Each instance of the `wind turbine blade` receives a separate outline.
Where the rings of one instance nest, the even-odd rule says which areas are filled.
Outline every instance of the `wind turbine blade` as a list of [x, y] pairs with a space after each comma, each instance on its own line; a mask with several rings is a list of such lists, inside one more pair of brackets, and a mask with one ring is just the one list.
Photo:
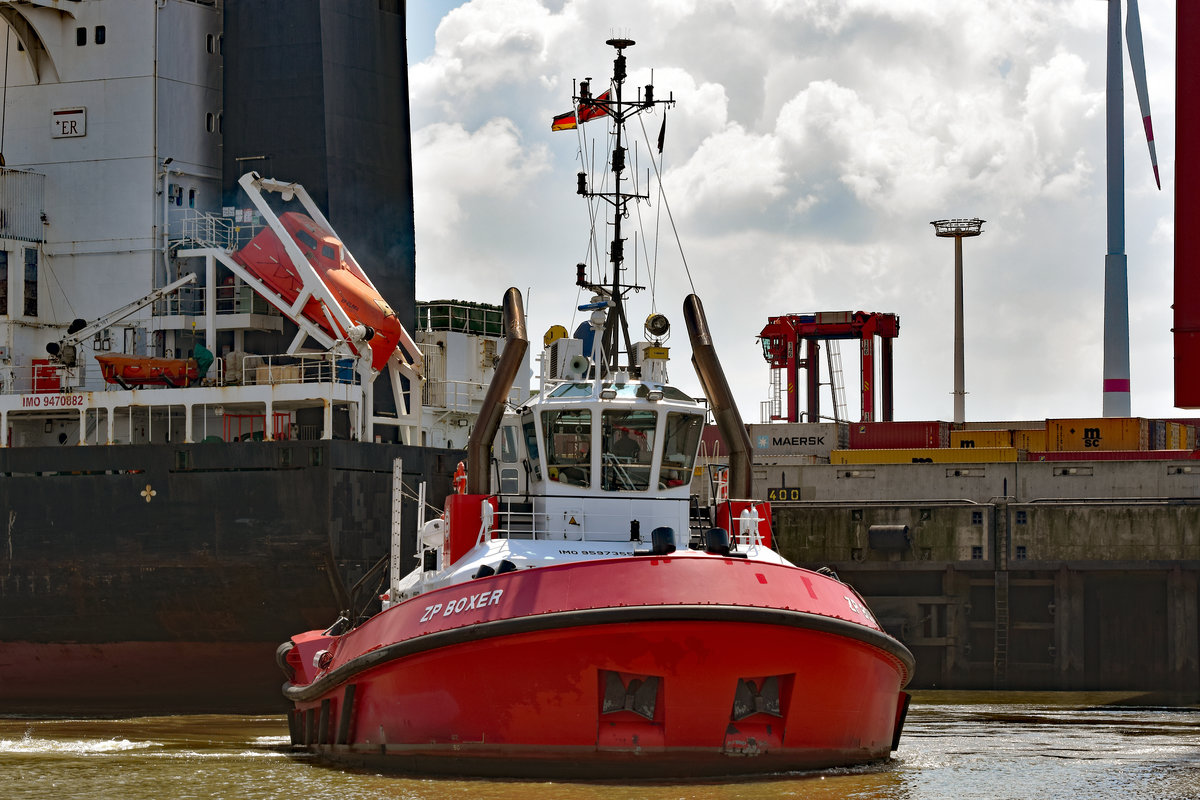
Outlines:
[[1126, 36], [1129, 54], [1140, 111], [1143, 121], [1151, 160], [1157, 187], [1161, 189], [1157, 159], [1152, 128], [1147, 86], [1144, 51], [1137, 0], [1128, 0], [1128, 11], [1126, 27]]

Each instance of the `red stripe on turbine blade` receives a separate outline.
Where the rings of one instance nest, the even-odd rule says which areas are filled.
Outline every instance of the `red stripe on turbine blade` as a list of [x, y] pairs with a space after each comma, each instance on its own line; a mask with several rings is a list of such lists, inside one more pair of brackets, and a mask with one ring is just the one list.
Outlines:
[[1153, 171], [1155, 176], [1157, 188], [1161, 189], [1161, 184], [1159, 176], [1159, 170], [1157, 164], [1153, 164]]
[[1143, 119], [1147, 141], [1153, 141], [1154, 137], [1153, 136], [1151, 118], [1148, 114]]
[[1104, 379], [1103, 384], [1103, 392], [1108, 393], [1117, 392], [1130, 393], [1130, 379]]

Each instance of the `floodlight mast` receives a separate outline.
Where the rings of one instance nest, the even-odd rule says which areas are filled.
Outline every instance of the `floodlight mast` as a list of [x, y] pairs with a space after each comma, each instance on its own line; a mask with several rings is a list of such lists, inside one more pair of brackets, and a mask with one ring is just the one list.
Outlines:
[[974, 218], [937, 220], [930, 223], [935, 229], [935, 235], [941, 238], [955, 238], [954, 313], [954, 422], [958, 424], [965, 422], [965, 376], [963, 298], [963, 277], [962, 238], [979, 236], [982, 232], [982, 225], [986, 220]]

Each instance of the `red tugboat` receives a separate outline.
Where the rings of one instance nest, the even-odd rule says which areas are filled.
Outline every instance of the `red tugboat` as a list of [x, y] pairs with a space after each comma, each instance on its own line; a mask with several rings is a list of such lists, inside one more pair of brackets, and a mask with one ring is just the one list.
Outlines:
[[418, 568], [403, 576], [395, 556], [383, 611], [357, 624], [343, 620], [328, 630], [298, 634], [280, 648], [293, 744], [332, 761], [397, 771], [463, 775], [595, 777], [653, 777], [753, 774], [858, 764], [887, 758], [900, 738], [914, 663], [909, 651], [881, 628], [858, 593], [832, 575], [795, 567], [772, 549], [769, 505], [750, 499], [750, 444], [712, 345], [702, 305], [690, 294], [683, 307], [698, 376], [731, 451], [727, 488], [702, 521], [692, 508], [689, 485], [708, 408], [667, 382], [667, 319], [654, 313], [646, 320], [646, 340], [630, 346], [624, 299], [633, 287], [621, 284], [621, 225], [631, 193], [622, 192], [623, 122], [643, 110], [672, 103], [653, 99], [651, 86], [634, 101], [622, 100], [627, 39], [613, 39], [617, 54], [609, 97], [593, 98], [584, 82], [575, 98], [581, 119], [610, 116], [616, 128], [611, 191], [592, 194], [581, 175], [580, 194], [613, 204], [612, 281], [603, 285], [589, 281], [582, 264], [576, 281], [594, 294], [580, 309], [591, 317], [571, 338], [559, 327], [547, 334], [540, 394], [507, 414], [503, 404], [527, 345], [521, 296], [511, 288], [504, 298], [507, 343], [469, 445], [467, 473], [439, 519], [418, 520]]

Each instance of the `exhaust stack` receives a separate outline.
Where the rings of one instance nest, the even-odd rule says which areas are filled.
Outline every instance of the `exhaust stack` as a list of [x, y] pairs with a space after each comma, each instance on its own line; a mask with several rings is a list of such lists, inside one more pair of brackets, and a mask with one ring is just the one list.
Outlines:
[[714, 348], [701, 301], [696, 295], [690, 293], [685, 300], [683, 310], [693, 352], [692, 361], [705, 393], [711, 403], [715, 419], [721, 434], [730, 447], [729, 466], [729, 499], [746, 499], [751, 497], [752, 476], [751, 472], [750, 439], [733, 399], [728, 383]]
[[504, 295], [503, 310], [506, 339], [505, 347], [481, 407], [478, 420], [467, 445], [467, 494], [487, 494], [489, 490], [489, 451], [498, 431], [504, 410], [505, 400], [521, 365], [528, 345], [522, 296], [517, 288], [509, 288]]

